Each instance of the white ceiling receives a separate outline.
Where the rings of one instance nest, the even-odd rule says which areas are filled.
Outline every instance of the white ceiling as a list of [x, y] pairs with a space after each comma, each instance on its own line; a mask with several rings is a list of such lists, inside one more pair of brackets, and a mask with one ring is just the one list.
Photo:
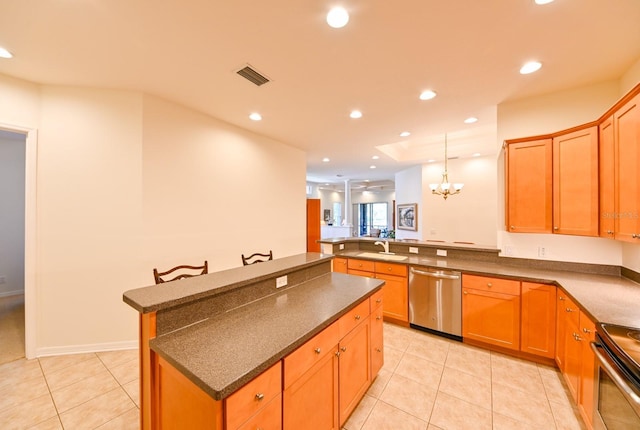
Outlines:
[[[0, 44], [16, 56], [10, 60], [0, 59], [0, 73], [41, 83], [139, 90], [174, 101], [307, 151], [308, 180], [343, 183], [345, 179], [374, 181], [394, 178], [394, 173], [432, 158], [443, 160], [444, 132], [449, 134], [449, 156], [471, 156], [471, 152], [496, 153], [496, 107], [500, 102], [618, 78], [640, 57], [640, 0], [559, 0], [540, 7], [531, 0], [315, 0], [181, 0], [2, 0], [0, 19]], [[339, 3], [351, 13], [350, 23], [343, 29], [331, 29], [324, 21], [328, 9]], [[259, 88], [234, 73], [248, 63], [273, 80]], [[532, 75], [519, 75], [520, 65], [533, 58], [543, 63], [542, 70]], [[434, 89], [439, 95], [431, 101], [417, 99], [423, 89]], [[364, 117], [353, 121], [348, 114], [353, 109], [362, 110]], [[264, 116], [261, 122], [250, 121], [248, 115], [256, 110]], [[480, 118], [475, 125], [462, 124], [469, 115]], [[408, 139], [398, 136], [405, 129], [413, 133]], [[330, 157], [331, 163], [322, 163], [322, 157]]]

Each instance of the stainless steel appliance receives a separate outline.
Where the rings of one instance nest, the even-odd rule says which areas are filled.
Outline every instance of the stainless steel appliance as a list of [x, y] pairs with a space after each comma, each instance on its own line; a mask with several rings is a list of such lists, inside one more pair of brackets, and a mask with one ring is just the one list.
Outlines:
[[594, 429], [603, 430], [640, 429], [640, 329], [631, 328], [603, 323], [598, 323], [596, 331], [596, 341], [590, 344], [595, 353], [598, 365], [596, 375], [596, 398], [594, 416]]
[[462, 332], [461, 273], [456, 271], [418, 267], [410, 267], [409, 284], [409, 318], [410, 326], [454, 339], [461, 340]]

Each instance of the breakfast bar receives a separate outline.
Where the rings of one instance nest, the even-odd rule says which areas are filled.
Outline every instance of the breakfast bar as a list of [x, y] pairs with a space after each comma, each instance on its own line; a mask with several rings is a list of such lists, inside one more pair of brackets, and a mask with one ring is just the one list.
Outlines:
[[[295, 395], [303, 384], [306, 370], [329, 363], [330, 375], [341, 376], [344, 380], [327, 381], [344, 394], [327, 415], [319, 417], [344, 424], [382, 365], [382, 317], [378, 319], [379, 331], [368, 316], [381, 309], [383, 281], [331, 272], [331, 256], [309, 253], [129, 291], [124, 294], [124, 301], [140, 312], [141, 394], [141, 429], [178, 427], [187, 428], [234, 428], [252, 419], [275, 419], [271, 416], [284, 409], [283, 417], [275, 417], [276, 421], [293, 423], [310, 412], [293, 410]], [[350, 368], [364, 369], [359, 380], [349, 381], [350, 374], [339, 375], [341, 360]], [[253, 384], [258, 386], [242, 407], [235, 406], [243, 396], [243, 387], [254, 390]], [[296, 400], [296, 407], [304, 405]]]

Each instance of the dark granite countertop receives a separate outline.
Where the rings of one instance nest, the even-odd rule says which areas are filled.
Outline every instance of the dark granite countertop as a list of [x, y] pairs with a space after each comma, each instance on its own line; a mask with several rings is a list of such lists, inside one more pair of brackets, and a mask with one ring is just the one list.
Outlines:
[[221, 400], [254, 378], [345, 314], [365, 298], [381, 288], [385, 281], [336, 273], [329, 273], [297, 285], [280, 290], [274, 294], [198, 323], [159, 337], [150, 341], [150, 347], [216, 400]]
[[277, 259], [258, 264], [250, 265], [183, 279], [178, 282], [169, 282], [159, 285], [153, 285], [126, 291], [123, 295], [123, 301], [141, 313], [147, 313], [161, 310], [226, 292], [234, 289], [266, 279], [286, 274], [293, 268], [301, 268], [314, 265], [332, 258], [334, 256], [317, 253], [306, 253]]
[[[547, 270], [490, 262], [444, 258], [434, 258], [408, 255], [407, 260], [390, 262], [410, 265], [446, 268], [472, 274], [494, 276], [538, 283], [545, 283], [558, 285], [580, 304], [583, 309], [597, 322], [604, 322], [632, 327], [640, 327], [640, 285], [624, 277], [556, 270]], [[359, 256], [362, 251], [340, 253], [339, 256], [345, 257], [383, 261]]]

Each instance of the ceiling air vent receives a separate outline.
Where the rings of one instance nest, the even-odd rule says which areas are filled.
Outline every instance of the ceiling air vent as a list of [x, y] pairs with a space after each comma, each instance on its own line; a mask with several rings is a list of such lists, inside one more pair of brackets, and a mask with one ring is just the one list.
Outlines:
[[247, 65], [241, 69], [236, 72], [239, 75], [243, 77], [258, 86], [260, 86], [266, 83], [270, 82], [270, 79], [266, 77], [251, 67], [251, 66]]

